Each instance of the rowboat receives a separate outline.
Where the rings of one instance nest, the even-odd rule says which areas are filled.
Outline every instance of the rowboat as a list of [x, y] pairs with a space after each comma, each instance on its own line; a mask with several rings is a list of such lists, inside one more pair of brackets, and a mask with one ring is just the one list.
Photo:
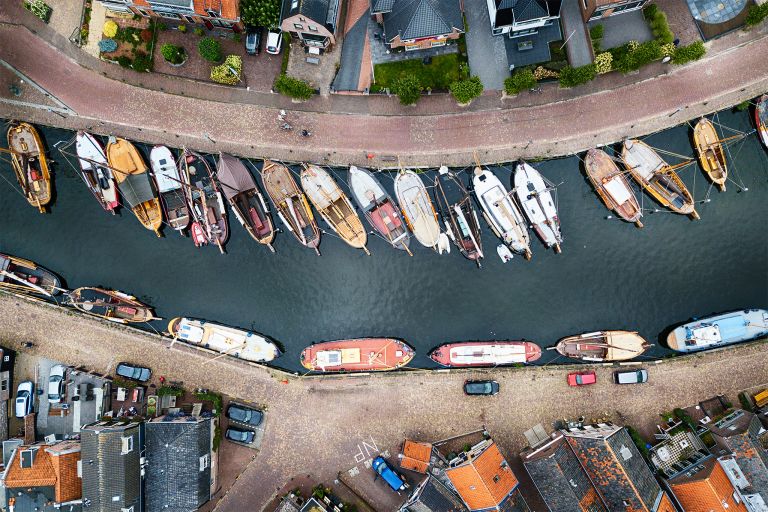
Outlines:
[[274, 249], [272, 245], [275, 235], [275, 230], [265, 201], [253, 177], [240, 159], [228, 154], [221, 154], [218, 161], [217, 170], [217, 176], [223, 192], [237, 219], [255, 241], [265, 245], [274, 253]]
[[281, 164], [265, 159], [261, 173], [266, 192], [276, 209], [278, 216], [291, 234], [295, 237], [300, 244], [314, 249], [319, 256], [320, 231], [306, 197], [297, 184], [288, 168]]
[[39, 134], [35, 128], [30, 124], [22, 122], [15, 122], [10, 125], [7, 134], [8, 146], [12, 164], [18, 182], [29, 204], [38, 208], [41, 213], [45, 213], [45, 207], [50, 203], [52, 196], [52, 178], [50, 174], [43, 144]]
[[163, 218], [161, 205], [149, 176], [147, 167], [137, 149], [133, 144], [126, 140], [121, 138], [110, 137], [106, 149], [106, 153], [109, 164], [113, 171], [120, 193], [142, 225], [147, 229], [152, 230], [159, 236]]
[[625, 221], [635, 223], [638, 228], [644, 227], [641, 221], [642, 211], [634, 192], [624, 174], [610, 156], [600, 149], [589, 149], [584, 160], [586, 172], [597, 193], [608, 209], [612, 211]]
[[526, 224], [522, 214], [510, 195], [501, 182], [492, 172], [477, 165], [474, 171], [473, 188], [484, 217], [494, 232], [510, 250], [524, 255], [525, 259], [530, 259], [532, 254], [530, 247], [530, 239]]
[[514, 190], [521, 206], [536, 233], [547, 247], [553, 247], [556, 253], [561, 253], [562, 236], [560, 229], [560, 222], [556, 206], [551, 191], [553, 187], [547, 183], [539, 172], [524, 161], [520, 161], [516, 167], [514, 175]]
[[168, 327], [170, 336], [190, 344], [204, 347], [222, 354], [253, 362], [270, 362], [282, 354], [276, 344], [267, 337], [257, 333], [196, 319], [177, 317], [170, 321]]
[[355, 202], [362, 211], [370, 224], [381, 236], [395, 248], [406, 251], [411, 256], [409, 248], [410, 235], [397, 206], [378, 180], [369, 170], [351, 165], [349, 171], [349, 187]]
[[137, 300], [134, 296], [118, 291], [92, 287], [80, 287], [68, 293], [66, 303], [85, 313], [99, 317], [118, 323], [128, 323], [147, 322], [153, 320], [161, 320], [155, 317], [151, 308]]
[[762, 142], [766, 149], [768, 149], [768, 94], [764, 94], [757, 100], [754, 111], [754, 117], [757, 131]]
[[325, 221], [334, 231], [341, 238], [351, 247], [362, 249], [366, 254], [370, 254], [366, 247], [367, 235], [360, 219], [348, 198], [329, 174], [323, 169], [315, 165], [305, 165], [300, 176], [302, 186], [310, 201]]
[[325, 342], [314, 344], [304, 349], [301, 354], [301, 365], [309, 371], [324, 372], [352, 372], [385, 371], [395, 370], [408, 364], [415, 355], [414, 350], [403, 341], [390, 338], [363, 338]]
[[104, 149], [94, 136], [84, 131], [78, 131], [76, 137], [76, 148], [81, 176], [87, 186], [104, 210], [114, 214], [119, 204], [117, 190], [112, 172], [109, 167]]
[[432, 360], [442, 366], [452, 368], [475, 367], [486, 367], [533, 363], [541, 357], [541, 348], [534, 343], [523, 341], [473, 341], [465, 342], [446, 343], [432, 350], [429, 355]]
[[453, 241], [465, 257], [480, 266], [480, 261], [483, 257], [479, 224], [475, 210], [472, 205], [469, 193], [456, 175], [445, 166], [441, 166], [435, 180], [435, 193], [439, 210], [449, 238]]
[[59, 294], [62, 290], [60, 278], [52, 272], [28, 260], [5, 254], [0, 253], [0, 288], [10, 291], [49, 297]]
[[431, 248], [441, 253], [450, 251], [450, 247], [444, 234], [441, 233], [437, 215], [428, 193], [420, 177], [414, 171], [401, 169], [394, 181], [395, 193], [405, 220], [417, 241], [426, 247]]
[[667, 344], [670, 349], [680, 352], [693, 352], [752, 340], [768, 336], [768, 312], [764, 309], [746, 309], [748, 310], [734, 311], [695, 320], [681, 325], [672, 330], [667, 337]]
[[197, 247], [207, 244], [215, 244], [223, 254], [225, 244], [229, 235], [227, 213], [218, 184], [214, 177], [212, 169], [204, 157], [198, 153], [184, 148], [181, 157], [181, 164], [190, 184], [189, 192], [187, 198], [193, 221], [191, 231], [193, 241]]
[[679, 214], [690, 215], [695, 219], [700, 218], [695, 210], [693, 198], [683, 182], [674, 170], [689, 162], [671, 166], [666, 163], [656, 151], [642, 141], [632, 139], [624, 140], [622, 152], [622, 160], [634, 179], [655, 199], [664, 206]]
[[562, 338], [554, 348], [557, 352], [566, 357], [587, 361], [600, 362], [621, 361], [634, 358], [645, 352], [651, 345], [635, 332], [616, 330], [612, 331], [602, 331], [594, 332]]
[[725, 153], [723, 147], [722, 142], [719, 138], [714, 125], [709, 119], [702, 117], [697, 123], [694, 128], [693, 136], [700, 163], [704, 171], [712, 182], [719, 187], [721, 191], [726, 191], [727, 167]]
[[187, 228], [190, 222], [189, 208], [186, 199], [186, 191], [182, 188], [187, 185], [182, 180], [174, 156], [166, 146], [155, 146], [150, 153], [150, 160], [156, 184], [166, 218], [171, 228], [181, 233]]

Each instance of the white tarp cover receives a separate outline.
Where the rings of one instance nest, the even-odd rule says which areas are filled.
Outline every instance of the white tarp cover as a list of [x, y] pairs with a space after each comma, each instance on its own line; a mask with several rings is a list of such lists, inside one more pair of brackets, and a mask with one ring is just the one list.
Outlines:
[[604, 183], [604, 188], [612, 198], [618, 205], [622, 205], [631, 198], [631, 194], [623, 180], [618, 176], [614, 176], [613, 178]]

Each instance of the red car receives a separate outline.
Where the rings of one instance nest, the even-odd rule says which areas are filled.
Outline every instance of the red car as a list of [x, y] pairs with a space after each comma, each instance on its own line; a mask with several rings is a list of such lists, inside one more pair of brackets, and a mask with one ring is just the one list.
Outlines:
[[596, 373], [593, 371], [586, 371], [582, 372], [577, 372], [569, 373], [567, 379], [569, 386], [575, 387], [588, 385], [596, 383]]

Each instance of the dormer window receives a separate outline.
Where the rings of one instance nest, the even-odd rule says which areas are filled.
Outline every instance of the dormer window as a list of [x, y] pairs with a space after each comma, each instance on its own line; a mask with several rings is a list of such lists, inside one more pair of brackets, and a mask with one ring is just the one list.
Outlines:
[[132, 436], [128, 437], [123, 437], [121, 440], [122, 444], [121, 445], [121, 455], [125, 455], [132, 452], [134, 447], [133, 441], [134, 440]]

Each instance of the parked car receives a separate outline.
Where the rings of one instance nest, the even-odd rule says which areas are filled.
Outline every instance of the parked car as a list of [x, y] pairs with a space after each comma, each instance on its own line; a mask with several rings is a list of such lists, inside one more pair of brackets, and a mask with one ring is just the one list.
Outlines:
[[500, 388], [497, 381], [489, 380], [482, 381], [465, 381], [464, 386], [464, 391], [466, 395], [494, 395], [498, 393]]
[[243, 430], [235, 428], [229, 428], [226, 430], [225, 437], [228, 439], [237, 442], [247, 444], [251, 444], [254, 440], [255, 436], [255, 432], [248, 430]]
[[29, 414], [33, 411], [34, 399], [34, 383], [31, 381], [25, 381], [20, 383], [17, 389], [15, 404], [15, 416], [18, 418], [22, 418]]
[[48, 400], [52, 403], [59, 403], [62, 401], [64, 394], [64, 390], [66, 367], [60, 364], [58, 365], [54, 365], [50, 370], [48, 381]]
[[270, 54], [277, 55], [280, 53], [282, 41], [282, 33], [277, 29], [270, 29], [268, 33], [266, 44], [266, 51]]
[[148, 381], [151, 377], [151, 369], [135, 365], [125, 362], [119, 362], [116, 368], [116, 374], [127, 379], [142, 382]]
[[568, 374], [567, 378], [569, 386], [575, 387], [589, 385], [596, 383], [596, 373], [593, 371], [585, 371], [581, 372], [573, 372]]
[[393, 470], [383, 457], [379, 456], [372, 461], [372, 468], [378, 475], [382, 477], [385, 482], [395, 491], [401, 491], [406, 489], [407, 485], [404, 479]]
[[263, 31], [263, 27], [248, 27], [246, 30], [245, 44], [246, 52], [252, 55], [258, 55], [260, 51], [261, 36]]
[[618, 371], [614, 372], [614, 379], [616, 384], [634, 384], [643, 383], [647, 382], [648, 378], [647, 370], [643, 369], [638, 370], [622, 371]]
[[226, 415], [230, 420], [245, 424], [252, 426], [258, 426], [262, 423], [263, 417], [263, 412], [240, 404], [233, 403], [228, 406]]

